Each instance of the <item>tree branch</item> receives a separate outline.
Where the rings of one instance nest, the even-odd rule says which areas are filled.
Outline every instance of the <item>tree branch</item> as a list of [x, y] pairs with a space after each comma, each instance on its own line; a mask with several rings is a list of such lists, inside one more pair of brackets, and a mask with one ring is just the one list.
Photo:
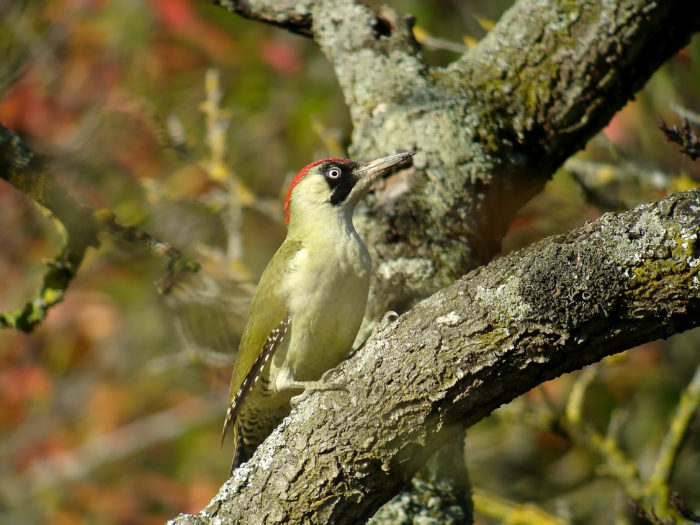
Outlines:
[[114, 214], [106, 209], [96, 209], [76, 201], [49, 171], [43, 161], [31, 151], [16, 133], [0, 125], [0, 178], [10, 183], [52, 214], [57, 219], [55, 223], [64, 236], [64, 245], [59, 256], [48, 262], [41, 288], [33, 299], [14, 312], [0, 314], [0, 328], [12, 327], [29, 333], [43, 321], [50, 308], [61, 302], [70, 283], [76, 275], [88, 248], [99, 246], [98, 233], [105, 231], [127, 242], [144, 244], [155, 254], [167, 260], [167, 269], [160, 283], [161, 291], [167, 294], [179, 273], [196, 271], [199, 267], [197, 263], [182, 256], [181, 252], [172, 246], [135, 227], [126, 227], [116, 222]]
[[274, 25], [304, 36], [312, 36], [311, 27], [311, 8], [315, 2], [311, 0], [208, 0], [212, 4], [217, 5], [246, 18]]
[[570, 233], [550, 238], [480, 268], [421, 303], [371, 338], [360, 350], [325, 379], [345, 386], [347, 391], [316, 392], [302, 402], [256, 452], [250, 462], [238, 469], [207, 508], [196, 516], [181, 515], [172, 523], [208, 523], [215, 518], [235, 523], [357, 523], [368, 518], [406, 483], [437, 445], [488, 415], [492, 410], [542, 382], [638, 344], [700, 325], [700, 190], [693, 190], [617, 215], [609, 214]]
[[689, 384], [683, 393], [669, 423], [669, 428], [662, 442], [654, 468], [653, 472], [649, 479], [647, 492], [654, 508], [661, 509], [666, 513], [669, 507], [670, 495], [669, 483], [680, 453], [681, 447], [689, 432], [690, 425], [698, 411], [700, 404], [700, 367], [698, 367]]

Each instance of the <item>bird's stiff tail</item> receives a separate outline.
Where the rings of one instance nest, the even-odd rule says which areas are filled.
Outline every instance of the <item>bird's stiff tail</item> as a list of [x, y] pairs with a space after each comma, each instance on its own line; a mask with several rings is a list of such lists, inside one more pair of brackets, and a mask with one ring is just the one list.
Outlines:
[[243, 458], [242, 450], [243, 448], [243, 442], [241, 433], [240, 433], [238, 425], [234, 425], [233, 431], [234, 443], [234, 449], [231, 467], [230, 470], [229, 477], [232, 475], [234, 470], [239, 467], [242, 462]]
[[223, 445], [228, 429], [231, 428], [233, 433], [234, 449], [232, 462], [229, 477], [233, 474], [233, 472], [242, 462], [243, 456], [242, 452], [243, 446], [242, 435], [240, 429], [240, 425], [234, 421], [234, 412], [230, 407], [227, 412], [222, 431], [220, 447]]

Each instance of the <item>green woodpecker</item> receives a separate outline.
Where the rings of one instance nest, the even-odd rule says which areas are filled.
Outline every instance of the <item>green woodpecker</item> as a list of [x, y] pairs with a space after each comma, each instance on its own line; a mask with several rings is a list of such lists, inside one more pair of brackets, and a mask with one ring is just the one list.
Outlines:
[[247, 459], [289, 412], [291, 398], [318, 381], [324, 372], [336, 366], [348, 353], [359, 329], [367, 301], [371, 261], [369, 253], [353, 226], [351, 214], [376, 179], [414, 154], [400, 153], [366, 163], [334, 158], [317, 161], [305, 167], [293, 178], [285, 205], [288, 230], [286, 238], [263, 272], [252, 301], [246, 326], [239, 347], [230, 386], [228, 407], [222, 434], [222, 442], [228, 428], [233, 426], [235, 451], [231, 470]]

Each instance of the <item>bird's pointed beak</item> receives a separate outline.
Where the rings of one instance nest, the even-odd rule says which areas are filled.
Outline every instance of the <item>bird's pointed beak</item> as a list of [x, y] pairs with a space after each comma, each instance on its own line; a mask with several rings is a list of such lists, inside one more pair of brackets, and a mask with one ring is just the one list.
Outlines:
[[352, 205], [356, 204], [369, 190], [372, 184], [380, 177], [389, 173], [396, 167], [413, 156], [416, 151], [399, 153], [380, 158], [366, 163], [360, 163], [353, 173], [358, 180], [348, 198]]

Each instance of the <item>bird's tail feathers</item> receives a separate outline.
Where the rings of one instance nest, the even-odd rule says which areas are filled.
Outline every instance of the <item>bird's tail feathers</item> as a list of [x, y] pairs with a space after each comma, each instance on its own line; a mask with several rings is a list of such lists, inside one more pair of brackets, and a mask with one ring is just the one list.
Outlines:
[[222, 430], [220, 446], [222, 447], [228, 430], [231, 426], [233, 422], [234, 418], [234, 414], [233, 410], [231, 406], [229, 406], [226, 414]]
[[239, 467], [243, 460], [243, 441], [241, 433], [238, 427], [238, 425], [234, 425], [234, 450], [230, 472], [229, 477], [232, 475], [234, 470]]

